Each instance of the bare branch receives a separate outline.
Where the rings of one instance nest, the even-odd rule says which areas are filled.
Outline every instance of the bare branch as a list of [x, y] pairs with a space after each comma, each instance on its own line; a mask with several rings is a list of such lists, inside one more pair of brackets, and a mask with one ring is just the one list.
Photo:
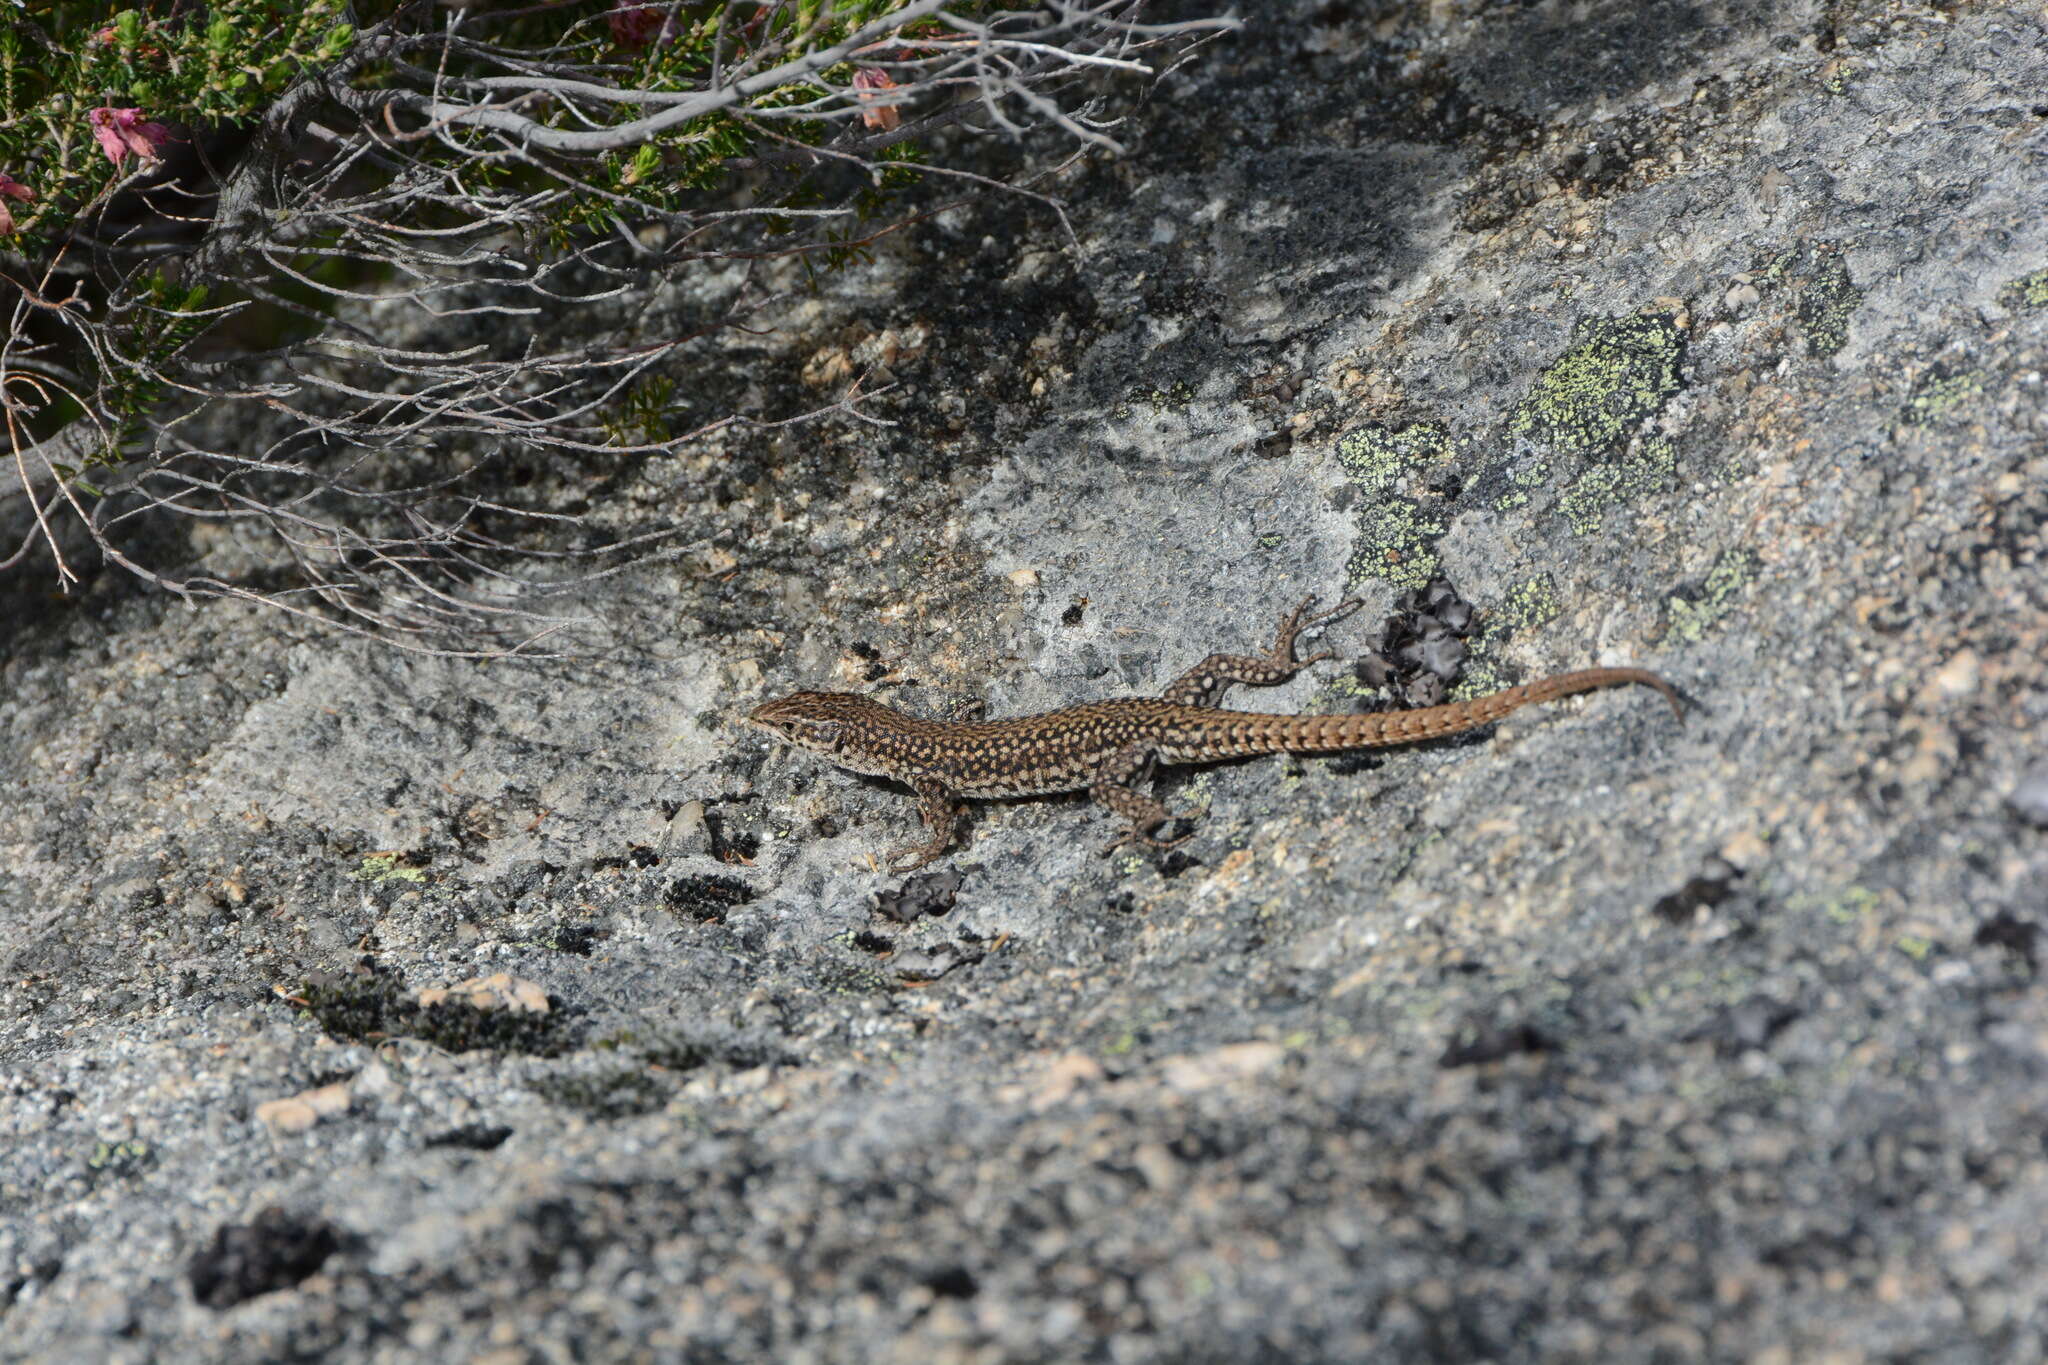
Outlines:
[[[661, 32], [633, 35], [611, 15], [540, 3], [498, 10], [411, 5], [361, 33], [343, 59], [286, 87], [231, 156], [197, 148], [200, 175], [132, 177], [87, 208], [69, 248], [35, 270], [0, 273], [13, 301], [0, 359], [0, 570], [22, 567], [42, 546], [62, 588], [80, 580], [76, 555], [60, 551], [60, 526], [74, 524], [107, 561], [173, 593], [267, 602], [293, 618], [431, 653], [473, 655], [573, 647], [577, 617], [547, 609], [600, 579], [707, 543], [678, 524], [607, 535], [592, 516], [517, 497], [507, 472], [530, 463], [586, 483], [594, 462], [629, 462], [697, 448], [712, 438], [825, 421], [890, 426], [864, 374], [805, 413], [676, 413], [668, 394], [779, 298], [771, 261], [839, 261], [981, 193], [1016, 194], [1073, 232], [1045, 183], [1085, 153], [1119, 148], [1101, 111], [1108, 83], [1146, 77], [1233, 21], [1141, 22], [1142, 0], [1042, 0], [1028, 8], [911, 0], [850, 28], [826, 5], [719, 5], [711, 19], [664, 0]], [[140, 562], [122, 542], [144, 517], [215, 528], [244, 560], [288, 572], [287, 586], [256, 587], [219, 568], [178, 572]], [[947, 130], [1059, 133], [1063, 146], [1008, 179], [900, 152]], [[702, 266], [704, 306], [686, 335], [663, 335], [642, 321], [649, 286]], [[906, 198], [877, 214], [873, 189], [906, 176], [960, 193]]]

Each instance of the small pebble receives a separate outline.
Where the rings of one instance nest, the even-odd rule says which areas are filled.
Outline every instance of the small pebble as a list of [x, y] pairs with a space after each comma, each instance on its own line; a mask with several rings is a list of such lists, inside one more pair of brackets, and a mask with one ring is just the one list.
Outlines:
[[2007, 798], [2007, 803], [2016, 815], [2034, 827], [2048, 829], [2048, 761], [2036, 765], [2026, 773]]

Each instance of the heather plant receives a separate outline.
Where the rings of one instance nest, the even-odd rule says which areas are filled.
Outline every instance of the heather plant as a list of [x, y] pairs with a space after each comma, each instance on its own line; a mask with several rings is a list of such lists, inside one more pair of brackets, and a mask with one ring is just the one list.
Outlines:
[[[649, 550], [661, 533], [607, 539], [586, 519], [510, 499], [493, 470], [536, 451], [583, 459], [655, 456], [766, 416], [731, 410], [671, 430], [666, 397], [718, 354], [707, 343], [772, 300], [771, 260], [829, 270], [914, 217], [933, 185], [1046, 198], [1028, 185], [1062, 159], [1116, 146], [1109, 99], [1224, 21], [1146, 23], [1141, 0], [1055, 0], [1029, 7], [958, 0], [487, 0], [344, 4], [344, 0], [177, 0], [130, 9], [64, 4], [21, 9], [0, 32], [0, 287], [11, 298], [0, 356], [0, 530], [0, 570], [47, 565], [68, 585], [89, 552], [180, 593], [243, 596], [416, 648], [490, 650], [546, 633], [554, 622], [536, 580], [561, 588], [565, 554], [615, 562]], [[599, 345], [563, 322], [578, 309], [606, 310], [693, 271], [719, 272], [715, 303], [693, 334]], [[169, 516], [222, 524], [257, 565], [246, 577], [183, 573], [130, 552], [128, 530]], [[999, 183], [933, 152], [932, 134], [950, 125], [1035, 140], [1017, 175]], [[812, 411], [776, 422], [864, 417], [859, 376]]]

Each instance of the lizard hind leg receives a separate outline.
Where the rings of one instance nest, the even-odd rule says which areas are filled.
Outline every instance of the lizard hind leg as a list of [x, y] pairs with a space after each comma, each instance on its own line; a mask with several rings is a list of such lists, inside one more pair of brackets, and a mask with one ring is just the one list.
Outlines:
[[1294, 658], [1295, 642], [1301, 630], [1347, 616], [1363, 604], [1359, 599], [1349, 599], [1330, 611], [1314, 616], [1306, 616], [1316, 599], [1311, 595], [1281, 618], [1273, 645], [1263, 656], [1212, 654], [1175, 680], [1161, 695], [1168, 702], [1196, 707], [1218, 708], [1232, 685], [1270, 686], [1285, 682], [1310, 665], [1334, 657], [1331, 651], [1321, 651], [1299, 661]]
[[[1133, 844], [1160, 850], [1175, 849], [1193, 838], [1192, 822], [1176, 816], [1156, 799], [1137, 790], [1130, 783], [1141, 779], [1151, 766], [1153, 756], [1148, 747], [1132, 743], [1104, 760], [1088, 792], [1098, 805], [1130, 822], [1125, 832], [1102, 849], [1104, 855]], [[1160, 839], [1154, 831], [1178, 819], [1189, 825], [1188, 831], [1172, 839]]]
[[884, 855], [885, 865], [890, 873], [898, 875], [914, 871], [942, 856], [951, 843], [955, 825], [963, 809], [950, 789], [935, 780], [920, 777], [911, 783], [919, 798], [919, 810], [928, 835], [926, 843], [893, 849]]

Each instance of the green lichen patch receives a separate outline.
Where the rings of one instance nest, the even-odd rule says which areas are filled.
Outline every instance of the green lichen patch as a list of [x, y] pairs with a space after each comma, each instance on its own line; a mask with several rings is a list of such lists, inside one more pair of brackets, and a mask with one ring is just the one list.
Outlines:
[[839, 951], [818, 954], [810, 961], [806, 984], [823, 993], [842, 996], [861, 996], [890, 993], [896, 988], [896, 980], [890, 973], [874, 965], [871, 957], [852, 945], [854, 933], [850, 931], [834, 940]]
[[1832, 358], [1847, 342], [1849, 320], [1861, 305], [1866, 291], [1852, 282], [1846, 263], [1836, 249], [1823, 245], [1812, 248], [1808, 266], [1809, 275], [1798, 296], [1795, 315], [1806, 335], [1809, 354], [1820, 359]]
[[2048, 267], [2011, 281], [2002, 288], [2000, 296], [2006, 307], [2032, 309], [2048, 308]]
[[1558, 504], [1574, 535], [1587, 535], [1597, 530], [1607, 512], [1665, 488], [1676, 470], [1676, 453], [1672, 442], [1659, 436], [1643, 442], [1634, 455], [1619, 462], [1593, 466], [1580, 476], [1563, 495]]
[[1470, 651], [1458, 680], [1448, 693], [1450, 700], [1468, 700], [1503, 690], [1516, 682], [1500, 658], [1500, 646], [1518, 632], [1538, 628], [1562, 614], [1562, 598], [1549, 574], [1537, 574], [1510, 585], [1498, 605], [1486, 611], [1478, 634], [1468, 642]]
[[1924, 961], [1932, 954], [1936, 946], [1933, 940], [1918, 935], [1906, 934], [1897, 939], [1895, 945], [1900, 951], [1916, 961]]
[[486, 1050], [555, 1057], [573, 1046], [574, 1032], [558, 1007], [543, 1013], [503, 1008], [482, 1010], [465, 1001], [449, 1000], [423, 1007], [398, 974], [374, 968], [340, 980], [307, 981], [289, 1001], [330, 1036], [348, 1041], [377, 1043], [400, 1037], [419, 1039], [453, 1053]]
[[1455, 686], [1450, 689], [1447, 699], [1459, 701], [1490, 695], [1513, 685], [1511, 679], [1501, 668], [1498, 661], [1481, 652], [1473, 655], [1468, 661], [1463, 675]]
[[1984, 376], [1975, 370], [1954, 371], [1940, 364], [1931, 367], [1916, 381], [1904, 407], [1903, 418], [1915, 426], [1933, 426], [1951, 421], [1984, 394]]
[[1436, 575], [1442, 565], [1433, 543], [1448, 530], [1448, 519], [1411, 499], [1393, 498], [1374, 504], [1360, 515], [1360, 529], [1346, 572], [1347, 588], [1355, 588], [1377, 578], [1399, 588], [1420, 588]]
[[1758, 564], [1756, 553], [1747, 549], [1727, 550], [1719, 557], [1700, 585], [1681, 589], [1667, 600], [1667, 626], [1669, 633], [1684, 642], [1697, 642], [1731, 610], [1737, 597], [1754, 578]]
[[1557, 617], [1562, 611], [1561, 600], [1553, 581], [1548, 574], [1539, 574], [1511, 585], [1489, 623], [1489, 636], [1497, 635], [1504, 636], [1510, 632], [1535, 628]]
[[142, 1174], [155, 1165], [155, 1155], [149, 1144], [133, 1139], [96, 1142], [85, 1162], [87, 1171], [94, 1180], [131, 1178]]
[[396, 881], [422, 883], [427, 880], [423, 860], [416, 855], [398, 852], [380, 852], [365, 856], [357, 868], [346, 874], [353, 880], [376, 883]]
[[1139, 405], [1149, 407], [1155, 415], [1184, 410], [1195, 400], [1194, 390], [1184, 381], [1176, 381], [1169, 386], [1132, 390], [1128, 396], [1112, 408], [1111, 415], [1118, 420], [1127, 420], [1136, 413]]
[[1509, 421], [1510, 431], [1560, 450], [1597, 458], [1617, 453], [1640, 425], [1660, 411], [1681, 386], [1679, 372], [1684, 353], [1684, 330], [1671, 314], [1641, 314], [1616, 318], [1584, 318], [1575, 329], [1571, 348], [1538, 379]]
[[1398, 429], [1375, 423], [1346, 434], [1336, 445], [1336, 458], [1351, 482], [1367, 489], [1389, 488], [1403, 476], [1450, 458], [1455, 450], [1447, 428], [1439, 422], [1418, 422]]

